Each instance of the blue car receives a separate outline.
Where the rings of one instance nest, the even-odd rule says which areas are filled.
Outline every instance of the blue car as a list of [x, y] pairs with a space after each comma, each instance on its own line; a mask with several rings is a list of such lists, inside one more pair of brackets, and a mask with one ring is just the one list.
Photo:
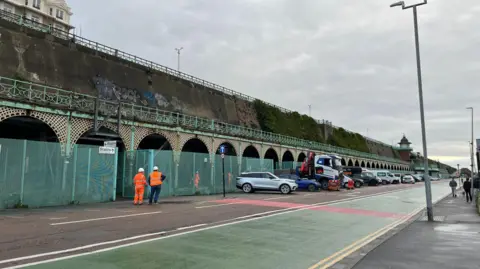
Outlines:
[[295, 180], [298, 186], [298, 189], [301, 190], [316, 191], [320, 189], [321, 188], [321, 184], [314, 180], [307, 179], [303, 178], [301, 178], [297, 175], [293, 174], [282, 174], [277, 177]]

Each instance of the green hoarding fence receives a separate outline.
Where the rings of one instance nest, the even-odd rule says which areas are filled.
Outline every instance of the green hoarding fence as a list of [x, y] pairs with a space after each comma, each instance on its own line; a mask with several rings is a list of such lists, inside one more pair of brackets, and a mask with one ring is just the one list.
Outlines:
[[281, 162], [280, 165], [281, 163], [280, 169], [295, 169], [303, 164], [301, 163], [303, 162]]
[[[114, 200], [118, 197], [134, 198], [133, 177], [141, 166], [147, 175], [152, 171], [154, 166], [158, 166], [161, 172], [167, 177], [162, 187], [161, 197], [192, 195], [202, 195], [219, 194], [223, 192], [223, 171], [221, 154], [212, 156], [203, 153], [144, 150], [121, 152], [117, 149], [114, 154], [99, 154], [99, 146], [81, 145], [74, 145], [68, 157], [63, 155], [60, 143], [5, 139], [0, 139], [0, 209], [19, 207], [27, 207], [31, 208], [72, 204], [105, 202]], [[274, 160], [229, 156], [225, 156], [224, 160], [225, 174], [225, 186], [226, 192], [236, 192], [236, 178], [241, 172], [250, 171], [263, 171], [274, 172]], [[145, 199], [149, 194], [149, 186], [145, 192]]]
[[107, 155], [99, 154], [99, 147], [74, 145], [70, 158], [65, 158], [61, 153], [61, 147], [59, 143], [54, 143], [22, 140], [0, 139], [0, 163], [2, 167], [0, 175], [0, 209], [16, 207], [39, 207], [64, 205], [72, 203], [86, 203], [110, 201], [115, 199], [115, 193], [117, 161], [116, 154]]
[[[129, 153], [121, 153], [119, 161], [127, 164], [121, 172], [123, 176], [122, 197], [130, 198], [134, 197], [133, 178], [139, 168], [144, 168], [147, 175], [153, 170], [153, 166], [158, 166], [160, 171], [167, 177], [162, 186], [160, 197], [198, 195], [204, 195], [219, 194], [223, 192], [223, 179], [222, 160], [221, 155], [214, 155], [213, 160], [210, 160], [210, 155], [205, 153], [181, 152], [179, 154], [178, 165], [174, 160], [174, 151], [139, 150]], [[231, 156], [225, 156], [224, 160], [225, 172], [225, 186], [226, 192], [236, 192], [235, 178], [242, 172], [247, 171], [266, 171], [273, 172], [273, 160], [250, 158]], [[148, 186], [145, 192], [145, 199], [150, 191]], [[133, 156], [131, 163], [129, 163], [128, 154]], [[119, 181], [119, 186], [122, 185]]]

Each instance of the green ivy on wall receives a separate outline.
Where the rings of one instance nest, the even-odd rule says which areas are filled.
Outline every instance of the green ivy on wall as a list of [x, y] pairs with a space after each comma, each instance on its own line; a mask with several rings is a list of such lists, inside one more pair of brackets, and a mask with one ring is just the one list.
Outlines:
[[301, 115], [297, 112], [287, 113], [282, 112], [279, 108], [268, 105], [259, 100], [255, 100], [253, 103], [261, 129], [265, 131], [276, 133], [308, 140], [323, 142], [322, 131], [319, 125], [314, 119], [306, 115]]
[[271, 106], [259, 100], [253, 102], [257, 115], [258, 120], [262, 130], [309, 140], [322, 142], [337, 146], [364, 152], [369, 152], [366, 140], [359, 133], [351, 133], [342, 128], [337, 129], [333, 128], [333, 134], [325, 141], [323, 137], [323, 129], [321, 124], [318, 124], [316, 120], [306, 115], [301, 115], [297, 112], [286, 113], [282, 112], [279, 108]]
[[370, 152], [366, 141], [364, 137], [357, 133], [353, 133], [349, 132], [342, 128], [337, 129], [335, 128], [332, 135], [329, 138], [327, 142], [332, 145], [351, 149], [363, 152]]

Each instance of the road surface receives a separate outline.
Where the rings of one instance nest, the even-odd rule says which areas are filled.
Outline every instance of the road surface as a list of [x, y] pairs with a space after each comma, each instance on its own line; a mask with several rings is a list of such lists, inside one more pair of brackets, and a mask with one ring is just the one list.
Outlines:
[[[225, 199], [219, 196], [181, 197], [166, 199], [159, 205], [133, 207], [130, 201], [84, 206], [30, 210], [9, 210], [0, 212], [0, 268], [64, 268], [73, 269], [96, 268], [264, 268], [327, 268], [355, 250], [399, 224], [421, 210], [425, 203], [425, 192], [423, 184], [394, 185], [362, 188], [350, 191], [332, 192], [299, 192], [289, 195], [271, 193], [231, 194]], [[440, 181], [432, 185], [433, 201], [438, 200], [449, 193], [448, 181]]]

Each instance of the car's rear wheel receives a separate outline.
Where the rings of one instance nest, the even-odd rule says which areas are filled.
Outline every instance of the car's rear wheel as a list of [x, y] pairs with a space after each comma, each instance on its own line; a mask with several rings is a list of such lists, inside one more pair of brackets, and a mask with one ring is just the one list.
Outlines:
[[250, 193], [253, 192], [253, 189], [251, 184], [247, 183], [246, 183], [242, 186], [242, 190], [246, 193]]
[[309, 184], [308, 187], [308, 191], [312, 192], [316, 190], [316, 188], [314, 184]]
[[357, 182], [354, 183], [355, 188], [360, 188], [361, 187], [361, 183], [357, 181]]
[[282, 184], [280, 187], [280, 192], [283, 194], [288, 194], [292, 191], [291, 190], [290, 186], [286, 184]]
[[323, 190], [328, 190], [328, 185], [329, 187], [328, 182], [328, 180], [323, 180], [322, 179], [321, 184]]
[[387, 181], [386, 180], [382, 180], [382, 184], [385, 185], [387, 184]]

